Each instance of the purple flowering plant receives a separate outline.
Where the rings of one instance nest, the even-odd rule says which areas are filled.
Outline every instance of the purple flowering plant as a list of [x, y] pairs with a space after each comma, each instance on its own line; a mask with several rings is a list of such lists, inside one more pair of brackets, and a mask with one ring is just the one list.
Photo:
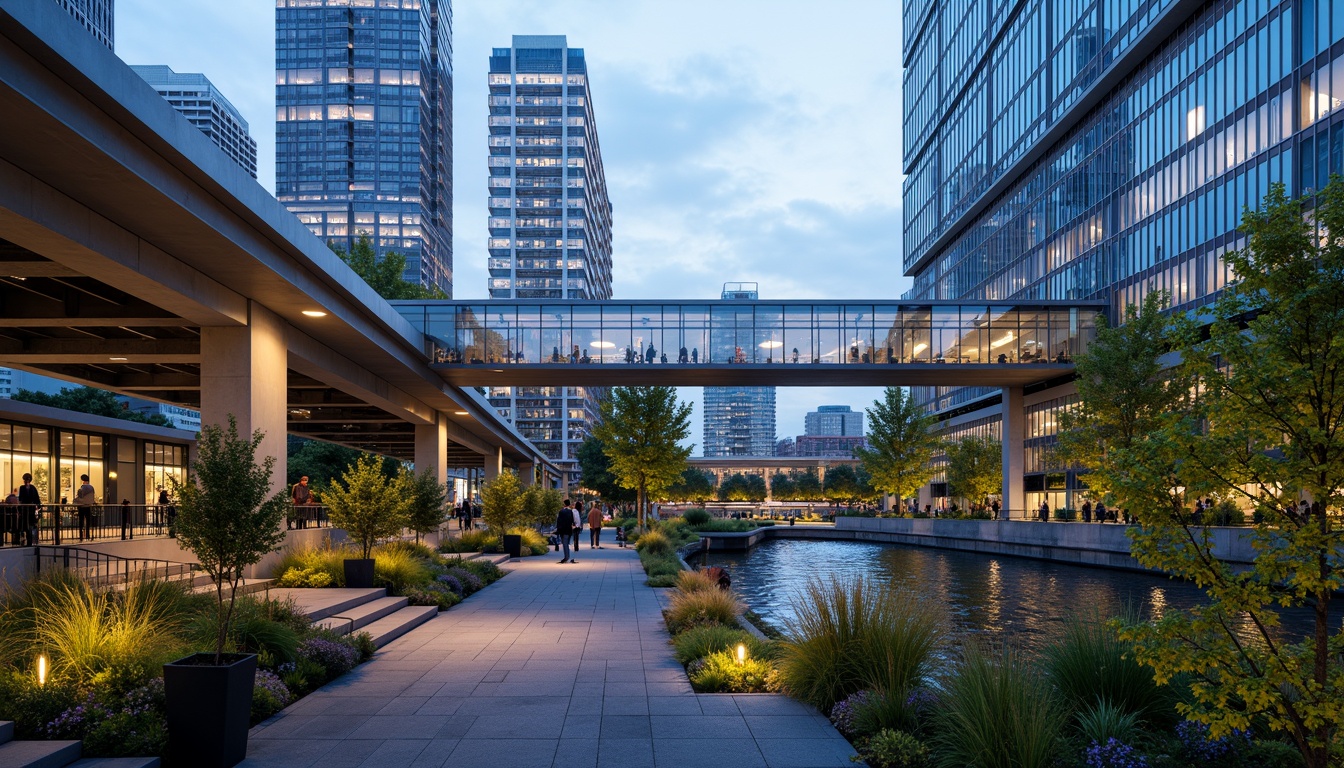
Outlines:
[[852, 694], [834, 705], [831, 711], [830, 718], [837, 730], [848, 736], [854, 735], [857, 715], [860, 709], [870, 701], [873, 695], [868, 691], [864, 690]]
[[1104, 745], [1093, 740], [1085, 755], [1087, 768], [1149, 768], [1150, 764], [1147, 757], [1138, 752], [1135, 748], [1111, 736]]

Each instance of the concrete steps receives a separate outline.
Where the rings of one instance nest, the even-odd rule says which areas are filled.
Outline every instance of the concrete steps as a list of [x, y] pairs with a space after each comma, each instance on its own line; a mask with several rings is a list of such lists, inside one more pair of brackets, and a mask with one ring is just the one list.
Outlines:
[[0, 768], [160, 768], [160, 759], [156, 757], [108, 758], [81, 758], [82, 743], [78, 741], [56, 740], [14, 741], [15, 730], [13, 721], [1, 721], [0, 726]]
[[343, 635], [359, 630], [374, 622], [398, 611], [408, 606], [408, 599], [404, 597], [381, 597], [345, 610], [315, 622], [318, 626]]
[[437, 606], [413, 606], [403, 608], [385, 617], [370, 623], [361, 630], [369, 633], [373, 638], [375, 647], [381, 647], [434, 618], [439, 612]]
[[[236, 594], [241, 595], [265, 591], [274, 583], [275, 579], [244, 579], [239, 586]], [[192, 579], [192, 593], [208, 593], [213, 594], [215, 590], [214, 584], [208, 575], [198, 574]]]

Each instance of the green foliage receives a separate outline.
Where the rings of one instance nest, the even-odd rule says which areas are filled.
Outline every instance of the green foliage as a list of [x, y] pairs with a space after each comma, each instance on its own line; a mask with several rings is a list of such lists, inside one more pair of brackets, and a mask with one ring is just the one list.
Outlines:
[[725, 650], [711, 654], [693, 663], [688, 671], [690, 680], [695, 690], [702, 693], [759, 693], [768, 691], [767, 683], [772, 668], [768, 661], [750, 657], [739, 663], [732, 651]]
[[417, 283], [404, 280], [403, 276], [406, 268], [406, 257], [398, 252], [386, 251], [382, 258], [378, 257], [367, 233], [362, 231], [350, 252], [334, 242], [328, 245], [336, 255], [384, 299], [394, 300], [407, 299], [443, 299], [448, 298], [437, 286], [425, 287]]
[[677, 577], [672, 574], [663, 574], [656, 576], [650, 576], [646, 581], [647, 586], [655, 588], [666, 588], [675, 586]]
[[709, 512], [703, 509], [690, 509], [683, 514], [683, 518], [690, 526], [697, 527], [709, 523], [713, 518]]
[[298, 633], [284, 624], [267, 618], [258, 612], [250, 615], [242, 614], [235, 620], [231, 635], [234, 640], [237, 651], [248, 653], [267, 653], [279, 663], [293, 661], [300, 638]]
[[373, 657], [377, 649], [373, 636], [368, 632], [362, 631], [355, 634], [350, 640], [351, 645], [359, 652], [361, 663], [368, 660]]
[[971, 504], [977, 506], [985, 504], [988, 496], [1002, 492], [1002, 448], [999, 441], [990, 437], [970, 436], [957, 441], [945, 443], [948, 490], [950, 495], [967, 500]]
[[517, 474], [512, 471], [504, 471], [481, 486], [482, 518], [490, 530], [498, 534], [518, 526], [524, 524], [523, 511], [522, 486]]
[[824, 501], [826, 497], [819, 475], [815, 469], [810, 469], [805, 472], [794, 476], [795, 488], [795, 499], [801, 501]]
[[1099, 697], [1090, 704], [1078, 710], [1076, 717], [1076, 725], [1083, 742], [1105, 744], [1112, 738], [1127, 744], [1133, 744], [1140, 731], [1138, 714]]
[[745, 630], [721, 624], [707, 624], [691, 627], [673, 638], [674, 652], [678, 661], [684, 665], [718, 652], [734, 652], [738, 644], [745, 645], [748, 656], [754, 659], [771, 659], [774, 654], [773, 649]]
[[271, 494], [270, 487], [275, 458], [268, 456], [258, 464], [256, 453], [264, 436], [259, 430], [246, 439], [239, 436], [236, 419], [231, 414], [227, 431], [216, 425], [203, 425], [198, 436], [196, 455], [185, 483], [171, 480], [178, 503], [176, 530], [179, 543], [194, 554], [215, 585], [219, 628], [215, 651], [217, 665], [222, 655], [233, 610], [233, 600], [245, 569], [280, 547], [285, 538], [281, 523], [288, 505], [287, 493]]
[[404, 470], [406, 476], [403, 481], [410, 494], [410, 501], [406, 516], [407, 527], [416, 533], [417, 543], [420, 536], [437, 531], [446, 518], [446, 505], [449, 497], [448, 488], [445, 484], [439, 483], [432, 468], [427, 468], [421, 472], [414, 474]]
[[435, 606], [441, 610], [447, 610], [462, 601], [463, 597], [445, 586], [441, 586], [435, 583], [408, 586], [402, 594], [408, 598], [410, 606]]
[[502, 552], [500, 534], [487, 530], [476, 529], [462, 532], [460, 536], [455, 539], [446, 539], [440, 543], [439, 550], [444, 553], [491, 552]]
[[933, 475], [931, 463], [940, 445], [933, 431], [935, 418], [900, 387], [889, 387], [884, 390], [883, 397], [866, 410], [868, 421], [868, 447], [856, 449], [855, 454], [870, 477], [872, 486], [880, 492], [896, 496], [898, 500], [914, 496]]
[[1061, 744], [1065, 720], [1064, 710], [1052, 694], [1047, 681], [1019, 653], [1008, 651], [993, 659], [972, 642], [963, 648], [963, 658], [946, 684], [942, 707], [937, 714], [934, 743], [941, 765], [948, 768], [970, 766], [981, 768], [1049, 768], [1053, 766]]
[[[1135, 427], [1129, 441], [1113, 440], [1104, 461], [1088, 467], [1121, 506], [1137, 516], [1141, 526], [1130, 530], [1133, 553], [1140, 563], [1192, 581], [1206, 590], [1210, 603], [1190, 610], [1168, 610], [1157, 620], [1127, 627], [1123, 634], [1136, 645], [1135, 658], [1152, 668], [1160, 681], [1185, 672], [1193, 676], [1193, 701], [1181, 704], [1182, 714], [1208, 724], [1215, 738], [1248, 726], [1255, 712], [1270, 730], [1290, 735], [1310, 768], [1324, 768], [1344, 722], [1344, 666], [1337, 662], [1344, 631], [1329, 597], [1344, 586], [1337, 552], [1344, 529], [1344, 430], [1338, 429], [1344, 394], [1344, 254], [1344, 180], [1333, 176], [1329, 185], [1316, 193], [1311, 216], [1276, 183], [1258, 211], [1245, 213], [1241, 229], [1248, 247], [1226, 255], [1227, 264], [1242, 280], [1228, 287], [1214, 306], [1206, 342], [1189, 322], [1170, 324], [1151, 319], [1170, 346], [1182, 350], [1181, 363], [1165, 375], [1166, 406]], [[1199, 497], [1241, 500], [1260, 518], [1251, 537], [1257, 554], [1251, 570], [1238, 572], [1213, 554], [1211, 534], [1191, 521], [1192, 500]], [[1104, 360], [1110, 348], [1089, 349], [1089, 363], [1121, 365], [1146, 370], [1158, 365], [1161, 347]], [[1315, 629], [1309, 637], [1288, 637], [1280, 629], [1279, 609], [1303, 606], [1314, 613]], [[1122, 418], [1098, 400], [1105, 390], [1079, 383], [1084, 408], [1113, 430]], [[1252, 643], [1234, 633], [1234, 623], [1255, 633]], [[1316, 501], [1305, 511], [1297, 503], [1304, 496]]]
[[428, 581], [430, 577], [428, 563], [414, 552], [403, 547], [385, 546], [374, 549], [374, 580], [376, 585], [387, 587], [390, 595], [401, 595], [407, 586]]
[[826, 472], [824, 496], [834, 503], [853, 503], [874, 498], [875, 492], [866, 473], [848, 464], [842, 464], [831, 468]]
[[595, 492], [603, 498], [612, 502], [629, 502], [637, 500], [634, 491], [619, 484], [617, 477], [610, 470], [611, 463], [602, 440], [590, 435], [578, 448], [576, 456], [580, 469], [580, 484], [584, 488]]
[[660, 530], [652, 530], [641, 535], [635, 547], [641, 554], [646, 554], [650, 556], [660, 556], [672, 553], [675, 548], [671, 540]]
[[53, 673], [83, 685], [90, 684], [98, 675], [132, 669], [153, 669], [170, 659], [179, 648], [178, 635], [182, 628], [183, 617], [169, 612], [159, 603], [164, 599], [157, 589], [139, 597], [94, 591], [87, 583], [79, 582], [45, 589], [32, 603], [34, 644], [50, 654]]
[[[272, 573], [273, 577], [284, 578], [292, 571], [322, 574], [327, 577], [325, 586], [334, 586], [339, 587], [344, 585], [344, 571], [343, 560], [350, 555], [344, 550], [331, 547], [328, 541], [321, 546], [310, 546], [288, 547], [282, 553], [280, 559]], [[310, 576], [309, 586], [318, 586], [310, 580], [315, 577]]]
[[677, 592], [673, 594], [664, 615], [670, 633], [677, 634], [696, 626], [714, 624], [736, 627], [738, 618], [745, 608], [732, 592], [721, 590], [712, 590], [689, 593]]
[[411, 499], [407, 476], [402, 474], [390, 479], [381, 471], [380, 461], [368, 456], [363, 456], [318, 497], [328, 507], [331, 525], [343, 529], [358, 546], [361, 558], [368, 559], [376, 542], [397, 535], [406, 525]]
[[126, 408], [113, 392], [86, 386], [72, 388], [62, 388], [59, 393], [51, 394], [24, 389], [19, 389], [12, 395], [12, 399], [57, 408], [95, 415], [164, 427], [174, 427], [173, 423], [159, 413], [148, 416]]
[[724, 479], [717, 489], [717, 496], [720, 501], [739, 502], [763, 502], [768, 494], [764, 478], [758, 475], [745, 475], [741, 473], [736, 473]]
[[1246, 524], [1246, 514], [1234, 501], [1224, 500], [1215, 505], [1213, 509], [1206, 512], [1207, 518], [1207, 524], [1218, 526], [1242, 526]]
[[601, 404], [601, 418], [592, 433], [602, 443], [609, 462], [609, 470], [621, 487], [636, 491], [638, 516], [642, 524], [646, 522], [649, 497], [658, 495], [677, 482], [686, 468], [686, 460], [693, 448], [681, 446], [680, 441], [689, 436], [689, 421], [692, 409], [688, 403], [677, 403], [675, 387], [616, 387]]
[[[1114, 626], [1102, 619], [1100, 615], [1084, 613], [1066, 616], [1061, 630], [1043, 650], [1042, 657], [1044, 670], [1065, 703], [1076, 712], [1095, 705], [1099, 698], [1127, 713], [1132, 713], [1142, 720], [1160, 726], [1173, 727], [1176, 719], [1174, 694], [1172, 690], [1155, 682], [1151, 671], [1135, 661], [1133, 644], [1120, 639]], [[1137, 614], [1126, 612], [1131, 622], [1137, 619]]]
[[917, 597], [914, 593], [858, 577], [851, 579], [833, 578], [808, 584], [792, 601], [795, 619], [787, 628], [787, 640], [782, 644], [779, 665], [784, 691], [825, 711], [849, 695], [864, 689], [895, 693], [907, 691], [926, 680], [933, 670], [933, 654], [943, 641], [943, 617], [934, 605]]
[[319, 491], [330, 486], [333, 480], [340, 477], [348, 467], [355, 464], [362, 457], [369, 456], [380, 462], [383, 474], [390, 479], [396, 476], [401, 469], [400, 463], [393, 458], [376, 456], [351, 448], [323, 441], [306, 439], [290, 435], [287, 439], [287, 483], [291, 486], [305, 476], [310, 477], [310, 486]]
[[791, 500], [796, 499], [798, 491], [796, 481], [792, 475], [781, 472], [777, 472], [771, 478], [769, 483], [772, 498], [777, 501], [782, 500]]
[[716, 497], [716, 493], [714, 476], [707, 471], [692, 467], [689, 467], [683, 471], [679, 480], [666, 490], [668, 500], [688, 501], [696, 503], [703, 503]]
[[529, 552], [533, 555], [545, 555], [548, 550], [548, 544], [546, 538], [534, 528], [528, 527], [519, 527], [508, 532], [513, 535], [519, 535], [521, 538], [522, 548], [525, 555]]
[[911, 734], [898, 730], [882, 729], [868, 741], [861, 753], [864, 760], [871, 768], [927, 768], [932, 764], [928, 747]]
[[335, 581], [329, 573], [309, 568], [303, 568], [291, 567], [284, 571], [282, 576], [276, 582], [276, 586], [283, 588], [323, 588], [333, 586]]

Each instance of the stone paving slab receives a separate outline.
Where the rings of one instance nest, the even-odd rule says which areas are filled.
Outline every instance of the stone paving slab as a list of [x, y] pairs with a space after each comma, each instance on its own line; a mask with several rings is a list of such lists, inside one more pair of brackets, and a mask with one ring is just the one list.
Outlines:
[[816, 710], [780, 695], [695, 694], [675, 658], [661, 617], [659, 592], [643, 585], [645, 578], [633, 549], [582, 550], [577, 564], [560, 565], [552, 555], [511, 563], [509, 576], [385, 646], [372, 660], [252, 729], [246, 767], [369, 768], [375, 766], [541, 768], [684, 768], [695, 765], [806, 768], [850, 766], [853, 749]]

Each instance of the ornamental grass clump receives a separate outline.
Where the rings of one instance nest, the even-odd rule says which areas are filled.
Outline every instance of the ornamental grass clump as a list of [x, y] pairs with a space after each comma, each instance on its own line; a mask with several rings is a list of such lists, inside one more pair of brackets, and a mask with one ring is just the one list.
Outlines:
[[718, 652], [733, 650], [741, 643], [751, 657], [768, 659], [773, 655], [773, 651], [768, 644], [762, 642], [746, 631], [735, 627], [721, 624], [706, 624], [692, 627], [673, 637], [674, 654], [678, 661], [684, 665]]
[[[273, 571], [273, 576], [283, 579], [298, 579], [301, 575], [308, 583], [287, 585], [283, 586], [344, 586], [344, 559], [350, 556], [348, 552], [342, 549], [332, 547], [328, 541], [320, 545], [306, 545], [286, 548], [282, 553], [279, 561]], [[325, 575], [325, 580], [315, 576], [317, 574]], [[291, 572], [297, 572], [291, 577]], [[313, 583], [316, 577], [318, 583]]]
[[739, 661], [734, 651], [720, 651], [692, 663], [688, 670], [689, 678], [695, 690], [702, 693], [756, 693], [768, 691], [772, 668], [767, 660], [749, 657]]
[[794, 618], [786, 628], [786, 640], [781, 644], [779, 666], [784, 691], [825, 711], [852, 693], [865, 689], [902, 696], [929, 678], [934, 670], [934, 650], [942, 645], [944, 634], [942, 613], [931, 603], [917, 597], [914, 593], [855, 577], [814, 581], [792, 598]]
[[[430, 581], [430, 571], [429, 562], [420, 556], [416, 549], [404, 546], [392, 546], [384, 545], [374, 549], [374, 576], [375, 584], [388, 587], [390, 595], [401, 595], [408, 586]], [[430, 553], [436, 562], [437, 557]]]
[[1116, 624], [1133, 625], [1140, 619], [1134, 609], [1127, 609], [1120, 618], [1110, 623], [1098, 613], [1067, 615], [1059, 633], [1043, 650], [1043, 666], [1053, 685], [1070, 708], [1080, 712], [1094, 706], [1099, 698], [1122, 711], [1136, 715], [1139, 720], [1169, 727], [1176, 721], [1175, 696], [1172, 688], [1156, 684], [1152, 670], [1134, 661], [1134, 645], [1119, 638]]
[[41, 591], [32, 602], [34, 647], [45, 648], [50, 655], [53, 674], [64, 676], [80, 684], [88, 684], [98, 675], [130, 669], [154, 669], [180, 651], [183, 617], [167, 609], [165, 593], [157, 589], [135, 586], [123, 594], [94, 591], [87, 583], [76, 580]]
[[735, 595], [728, 591], [717, 590], [688, 593], [675, 592], [664, 615], [669, 631], [675, 635], [696, 626], [715, 624], [736, 627], [738, 618], [745, 608]]
[[942, 705], [935, 719], [933, 742], [943, 764], [984, 768], [1051, 768], [1062, 747], [1066, 713], [1047, 680], [1020, 653], [1010, 650], [993, 657], [971, 642], [963, 647], [963, 656], [955, 671], [946, 682]]
[[641, 534], [635, 547], [641, 556], [656, 557], [671, 554], [674, 550], [672, 542], [661, 530], [652, 530]]
[[1105, 744], [1111, 741], [1130, 743], [1140, 734], [1139, 717], [1135, 712], [1128, 712], [1104, 699], [1097, 698], [1092, 704], [1076, 714], [1076, 725], [1079, 733], [1085, 743]]
[[684, 593], [690, 593], [702, 591], [715, 590], [719, 588], [716, 580], [706, 571], [678, 571], [676, 585], [677, 589]]

